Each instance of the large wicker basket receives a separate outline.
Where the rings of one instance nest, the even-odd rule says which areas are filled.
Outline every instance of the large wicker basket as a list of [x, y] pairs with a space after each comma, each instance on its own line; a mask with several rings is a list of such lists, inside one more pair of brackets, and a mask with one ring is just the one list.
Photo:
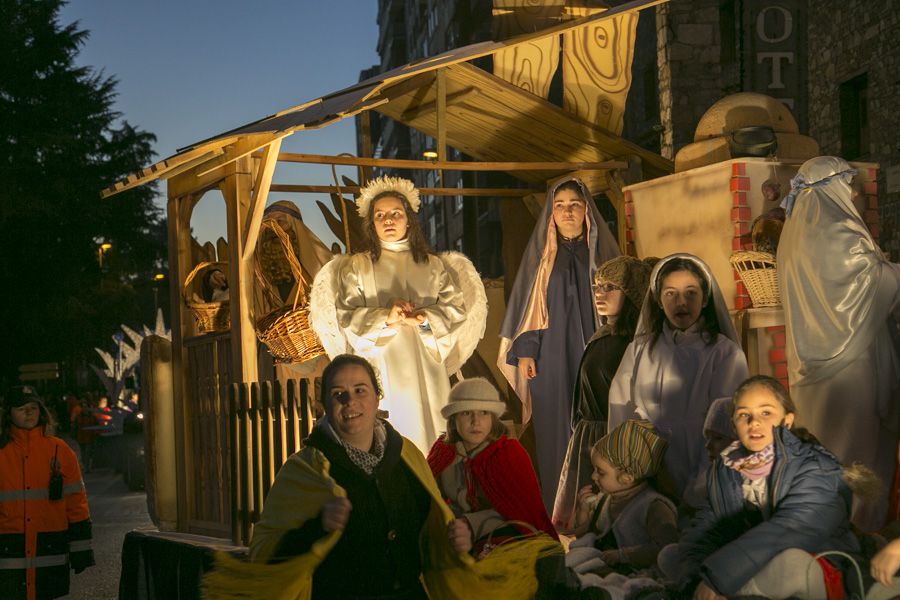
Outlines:
[[[308, 285], [302, 274], [302, 268], [294, 252], [287, 233], [273, 220], [264, 220], [260, 229], [271, 229], [280, 240], [295, 280], [297, 290], [292, 304], [279, 307], [257, 320], [256, 331], [258, 339], [265, 344], [277, 362], [303, 362], [325, 354], [325, 351], [311, 326], [306, 293]], [[265, 276], [257, 259], [255, 271], [258, 281], [265, 293], [277, 304], [281, 304], [281, 299]]]
[[730, 262], [740, 276], [747, 290], [754, 307], [772, 307], [781, 305], [780, 296], [777, 279], [776, 261], [774, 256], [769, 253], [753, 251], [738, 251], [731, 255]]
[[230, 305], [228, 301], [197, 301], [191, 289], [191, 284], [197, 275], [211, 269], [217, 269], [225, 272], [228, 264], [224, 262], [211, 262], [205, 261], [200, 263], [187, 275], [182, 288], [182, 296], [186, 305], [191, 311], [196, 321], [199, 333], [209, 333], [226, 331], [230, 329]]

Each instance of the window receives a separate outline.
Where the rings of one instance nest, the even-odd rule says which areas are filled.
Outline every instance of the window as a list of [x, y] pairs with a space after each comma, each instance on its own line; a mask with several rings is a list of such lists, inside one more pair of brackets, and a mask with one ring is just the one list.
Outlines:
[[[458, 195], [453, 197], [453, 214], [457, 214], [463, 210], [464, 203], [462, 195]], [[456, 180], [456, 189], [463, 189], [463, 180], [461, 177]]]
[[436, 221], [435, 214], [431, 214], [428, 219], [428, 229], [427, 233], [429, 241], [433, 246], [436, 236]]
[[839, 93], [840, 111], [841, 145], [841, 153], [844, 159], [851, 160], [866, 156], [869, 151], [869, 129], [867, 100], [868, 84], [868, 78], [866, 72], [853, 78], [841, 84]]
[[463, 250], [463, 239], [462, 237], [458, 237], [454, 242], [453, 247], [455, 251], [462, 252]]

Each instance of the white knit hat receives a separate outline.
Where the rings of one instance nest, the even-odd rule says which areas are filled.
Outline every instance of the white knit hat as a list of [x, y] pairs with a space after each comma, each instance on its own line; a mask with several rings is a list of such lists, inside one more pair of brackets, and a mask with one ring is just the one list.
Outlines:
[[500, 400], [498, 391], [487, 379], [480, 377], [474, 377], [456, 383], [452, 388], [449, 395], [448, 402], [441, 410], [442, 416], [447, 419], [456, 414], [463, 411], [480, 410], [492, 412], [499, 417], [506, 411], [506, 404]]

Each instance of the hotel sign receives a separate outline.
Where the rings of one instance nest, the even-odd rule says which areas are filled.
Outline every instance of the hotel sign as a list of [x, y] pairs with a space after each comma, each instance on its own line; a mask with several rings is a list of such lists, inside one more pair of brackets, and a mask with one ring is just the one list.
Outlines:
[[806, 131], [807, 103], [806, 72], [807, 67], [805, 2], [801, 0], [758, 0], [743, 3], [744, 59], [743, 90], [763, 93], [778, 99], [790, 108], [802, 131]]

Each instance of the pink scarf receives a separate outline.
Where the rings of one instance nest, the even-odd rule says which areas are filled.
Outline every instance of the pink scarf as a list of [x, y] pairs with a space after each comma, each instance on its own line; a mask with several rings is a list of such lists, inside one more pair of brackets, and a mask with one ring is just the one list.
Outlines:
[[726, 448], [722, 453], [723, 461], [725, 465], [751, 480], [755, 480], [769, 476], [774, 462], [774, 445], [770, 444], [758, 452], [748, 454], [748, 450], [738, 440]]

